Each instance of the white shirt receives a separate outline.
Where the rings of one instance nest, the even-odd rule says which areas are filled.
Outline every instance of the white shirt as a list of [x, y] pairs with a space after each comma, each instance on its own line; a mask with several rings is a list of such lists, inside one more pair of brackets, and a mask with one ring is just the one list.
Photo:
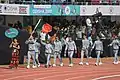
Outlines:
[[86, 20], [87, 27], [88, 26], [92, 27], [91, 21], [88, 17]]
[[46, 33], [41, 32], [40, 37], [41, 35], [41, 40], [45, 40]]
[[66, 42], [70, 41], [69, 40], [68, 36], [66, 39]]
[[76, 33], [78, 38], [82, 38], [82, 31], [79, 31]]

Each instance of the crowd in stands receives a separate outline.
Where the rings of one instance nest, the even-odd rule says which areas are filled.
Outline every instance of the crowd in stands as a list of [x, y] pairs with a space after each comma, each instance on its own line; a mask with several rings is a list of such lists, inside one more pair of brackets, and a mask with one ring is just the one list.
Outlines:
[[[97, 21], [97, 23], [95, 22], [93, 17], [85, 17], [81, 17], [79, 21], [73, 20], [74, 21], [69, 21], [66, 19], [54, 19], [51, 21], [47, 20], [43, 20], [46, 22], [50, 24], [53, 28], [52, 34], [51, 32], [50, 35], [56, 33], [57, 29], [56, 31], [57, 28], [55, 27], [59, 27], [59, 29], [58, 33], [60, 33], [60, 37], [66, 35], [72, 35], [73, 40], [76, 40], [77, 38], [82, 39], [82, 34], [88, 34], [88, 36], [92, 35], [93, 39], [94, 37], [95, 39], [97, 34], [101, 35], [101, 38], [106, 39], [111, 39], [112, 37], [112, 35], [116, 35], [120, 36], [120, 23], [116, 23], [116, 21], [111, 22], [110, 20], [107, 20], [107, 18], [102, 18], [99, 20], [99, 24]], [[16, 23], [8, 23], [8, 26], [16, 28], [21, 30], [25, 30], [29, 32], [30, 34], [34, 28], [34, 25], [23, 26], [25, 25], [23, 24], [19, 21], [14, 22]], [[86, 20], [88, 19], [86, 18], [90, 19], [91, 27], [87, 27]]]
[[19, 30], [26, 31], [29, 33], [31, 33], [34, 28], [34, 26], [32, 25], [27, 24], [29, 25], [24, 25], [26, 24], [19, 22], [21, 21], [16, 21], [13, 23], [8, 23], [8, 26], [11, 27], [15, 28]]
[[20, 4], [72, 4], [85, 5], [119, 5], [120, 3], [120, 1], [118, 0], [0, 0], [1, 3], [6, 3], [15, 4], [13, 3]]
[[14, 23], [8, 23], [8, 26], [11, 27], [18, 29], [22, 29], [22, 23], [19, 21], [18, 21]]
[[[120, 30], [119, 25], [120, 27], [120, 24], [118, 23], [116, 23], [116, 21], [111, 22], [109, 19], [107, 22], [106, 18], [102, 18], [98, 21], [100, 22], [98, 23], [95, 22], [93, 17], [82, 17], [79, 21], [73, 20], [74, 21], [69, 21], [65, 19], [63, 20], [59, 20], [59, 19], [54, 21], [50, 23], [52, 26], [59, 26], [60, 30], [60, 32], [62, 32], [64, 36], [64, 34], [68, 35], [72, 35], [73, 36], [73, 40], [76, 40], [78, 38], [82, 38], [82, 34], [88, 34], [88, 36], [91, 35], [93, 36], [91, 37], [95, 38], [96, 35], [99, 34], [100, 34], [103, 39], [111, 39], [113, 34], [117, 35], [118, 35], [118, 34]], [[90, 27], [90, 30], [86, 23], [87, 18], [89, 18], [92, 24], [90, 25], [93, 27]]]

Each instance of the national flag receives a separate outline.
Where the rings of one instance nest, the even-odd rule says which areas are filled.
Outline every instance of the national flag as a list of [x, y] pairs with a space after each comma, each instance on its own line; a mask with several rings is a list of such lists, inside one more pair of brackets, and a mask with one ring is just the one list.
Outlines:
[[42, 28], [42, 32], [43, 32], [47, 33], [52, 31], [52, 26], [50, 24], [46, 23], [47, 24], [44, 24]]
[[42, 20], [41, 20], [36, 29], [38, 31], [43, 31], [41, 32], [47, 33], [52, 31], [52, 26], [50, 24], [46, 23]]

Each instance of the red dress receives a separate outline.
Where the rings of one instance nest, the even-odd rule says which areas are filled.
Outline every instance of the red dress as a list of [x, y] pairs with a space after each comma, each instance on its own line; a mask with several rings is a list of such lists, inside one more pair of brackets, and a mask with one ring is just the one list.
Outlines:
[[[13, 46], [12, 57], [9, 67], [11, 68], [15, 68], [13, 67], [17, 68], [19, 63], [19, 50], [13, 47], [14, 45], [13, 44], [12, 48]], [[18, 46], [20, 45], [15, 45], [17, 46]]]

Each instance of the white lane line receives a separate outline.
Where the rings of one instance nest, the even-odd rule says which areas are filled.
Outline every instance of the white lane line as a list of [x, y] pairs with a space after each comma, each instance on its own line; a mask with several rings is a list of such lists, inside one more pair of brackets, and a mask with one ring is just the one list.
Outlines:
[[[87, 70], [81, 70], [80, 68], [78, 69], [77, 69], [73, 71], [74, 70], [68, 70], [70, 71], [66, 70], [66, 71], [64, 69], [64, 72], [57, 72], [55, 71], [57, 70], [53, 70], [56, 72], [54, 72], [47, 73], [47, 71], [43, 71], [46, 72], [44, 74], [40, 74], [36, 73], [36, 74], [33, 73], [29, 75], [25, 75], [13, 77], [5, 79], [3, 80], [10, 80], [18, 78], [27, 77], [29, 77], [39, 75], [43, 75], [47, 74], [45, 75], [52, 74], [53, 73], [54, 75], [54, 73], [59, 74], [66, 72], [67, 73], [76, 72], [79, 70], [82, 71], [89, 71]], [[39, 70], [38, 72], [40, 72]], [[100, 72], [102, 72], [101, 70]]]
[[[54, 68], [47, 69], [45, 68], [45, 69], [42, 69], [42, 71], [41, 71], [41, 68], [32, 69], [32, 68], [31, 69], [25, 69], [25, 70], [14, 70], [14, 71], [5, 71], [5, 73], [2, 73], [2, 74], [4, 74], [4, 75], [0, 75], [1, 78], [2, 76], [13, 75], [13, 74], [11, 74], [11, 73], [20, 73], [20, 72], [23, 72], [23, 73], [30, 73], [32, 71], [32, 74], [33, 72], [38, 72], [39, 71], [39, 72], [46, 72], [46, 71], [57, 71]], [[65, 68], [65, 69], [68, 69], [68, 68]], [[7, 73], [5, 74], [5, 73]], [[64, 69], [64, 68], [63, 68]], [[10, 72], [10, 73], [9, 72]], [[1, 73], [0, 74], [1, 74]]]
[[[57, 70], [53, 68], [51, 69], [52, 68], [46, 69], [47, 68], [43, 69], [42, 68], [42, 72], [40, 68], [36, 69], [38, 68], [34, 69], [33, 69], [29, 71], [29, 69], [24, 70], [16, 72], [17, 71], [12, 71], [16, 74], [10, 74], [12, 73], [6, 74], [2, 73], [5, 75], [0, 75], [0, 77], [9, 76], [10, 75], [14, 75], [19, 73], [20, 74], [18, 75], [23, 74], [26, 73], [24, 74], [29, 73], [36, 73], [37, 72], [44, 73], [52, 71], [52, 72], [55, 71], [59, 71], [59, 69]], [[69, 68], [65, 68], [67, 70], [71, 70]], [[63, 69], [64, 69], [64, 68], [63, 67]], [[77, 68], [76, 67], [76, 69], [77, 69]], [[79, 68], [78, 67], [78, 69], [79, 69]], [[81, 68], [81, 70], [82, 70], [82, 69]]]
[[[9, 73], [11, 74], [12, 72], [17, 71], [15, 72], [20, 71], [21, 72], [27, 70], [32, 70], [34, 68], [27, 69], [25, 65], [23, 68], [19, 68], [20, 66], [17, 68], [19, 69], [8, 69], [10, 68], [6, 69], [2, 69], [0, 74]], [[39, 67], [41, 68], [36, 68], [39, 69], [43, 69], [43, 66]]]
[[[64, 80], [72, 80], [79, 79], [83, 77], [88, 77], [93, 76], [93, 75], [93, 74], [90, 74], [91, 75], [83, 76], [78, 76], [66, 79]], [[89, 80], [98, 80], [103, 79], [107, 76], [103, 77], [102, 77], [91, 79]], [[109, 75], [113, 75], [113, 73], [106, 73]], [[98, 76], [102, 74], [97, 75], [99, 74], [94, 74], [94, 77], [95, 76]], [[117, 72], [118, 75], [120, 72]], [[107, 78], [109, 77], [108, 75]], [[115, 72], [114, 74], [116, 74]], [[119, 76], [120, 76], [120, 75], [119, 74]]]
[[110, 75], [108, 76], [104, 76], [92, 79], [93, 80], [100, 80], [108, 78], [119, 77], [120, 77], [120, 75]]
[[[17, 75], [26, 75], [28, 73], [32, 74], [31, 73], [33, 74], [38, 72], [45, 73], [46, 73], [46, 71], [42, 71], [36, 70], [38, 71], [34, 71], [30, 72], [32, 71], [27, 71], [20, 73], [18, 72], [14, 74], [12, 72], [12, 74], [0, 75], [0, 77], [8, 76], [12, 75], [16, 76]], [[52, 71], [53, 72], [57, 70], [50, 70], [47, 72], [51, 72]]]
[[[40, 69], [42, 68], [31, 69], [33, 68], [30, 69], [18, 70], [15, 69], [14, 71], [6, 71], [5, 69], [6, 74], [2, 73], [2, 74], [3, 74], [5, 75], [0, 75], [0, 77], [8, 76], [11, 75], [15, 75], [13, 74], [10, 73], [15, 73], [17, 74], [18, 73], [22, 74], [27, 73], [39, 72], [42, 73], [49, 71], [56, 71], [56, 69], [57, 68], [46, 68], [48, 69], [44, 68]], [[66, 69], [66, 71], [69, 70], [71, 70], [71, 68], [67, 67], [68, 68], [64, 67], [61, 69]], [[86, 69], [80, 68], [74, 68], [77, 69], [85, 70]], [[112, 69], [110, 68], [110, 70], [114, 70]], [[108, 67], [106, 70], [109, 69]], [[59, 70], [60, 69], [57, 70], [58, 72]], [[9, 73], [6, 72], [11, 72]], [[91, 68], [90, 70], [92, 70]], [[41, 70], [42, 70], [42, 71], [41, 72]], [[0, 73], [0, 74], [1, 74], [1, 73]]]
[[[42, 79], [46, 79], [46, 78], [60, 77], [60, 76], [65, 76], [65, 75], [74, 75], [74, 74], [80, 74], [80, 73], [77, 73], [76, 72], [71, 74], [70, 72], [69, 74], [61, 74], [61, 75], [58, 74], [53, 76], [47, 76], [47, 77], [38, 78], [33, 80], [42, 80]], [[91, 71], [91, 72], [83, 72], [83, 73], [96, 73], [97, 72]], [[106, 72], [106, 71], [98, 71], [98, 72]], [[77, 70], [78, 71], [78, 70]], [[81, 72], [82, 72], [82, 71]], [[108, 72], [108, 71], [107, 71]], [[93, 75], [93, 74], [92, 75]], [[78, 76], [77, 76], [78, 77]], [[86, 76], [85, 77], [86, 77]], [[66, 79], [67, 80], [67, 79]]]
[[[38, 69], [37, 70], [39, 69], [40, 70], [45, 70], [46, 68], [41, 67], [43, 68], [39, 67], [41, 68], [32, 69], [34, 68], [27, 69], [26, 67], [22, 69], [17, 68], [19, 69], [12, 69], [14, 70], [10, 69], [3, 69], [0, 74], [3, 74], [8, 73], [6, 74], [10, 73], [10, 74], [14, 72], [19, 72], [17, 71], [21, 72], [26, 70], [27, 71], [32, 70], [30, 71]], [[57, 68], [49, 68], [49, 70], [52, 69], [50, 70], [54, 69], [53, 70]], [[64, 67], [62, 68], [68, 69], [70, 68]]]

